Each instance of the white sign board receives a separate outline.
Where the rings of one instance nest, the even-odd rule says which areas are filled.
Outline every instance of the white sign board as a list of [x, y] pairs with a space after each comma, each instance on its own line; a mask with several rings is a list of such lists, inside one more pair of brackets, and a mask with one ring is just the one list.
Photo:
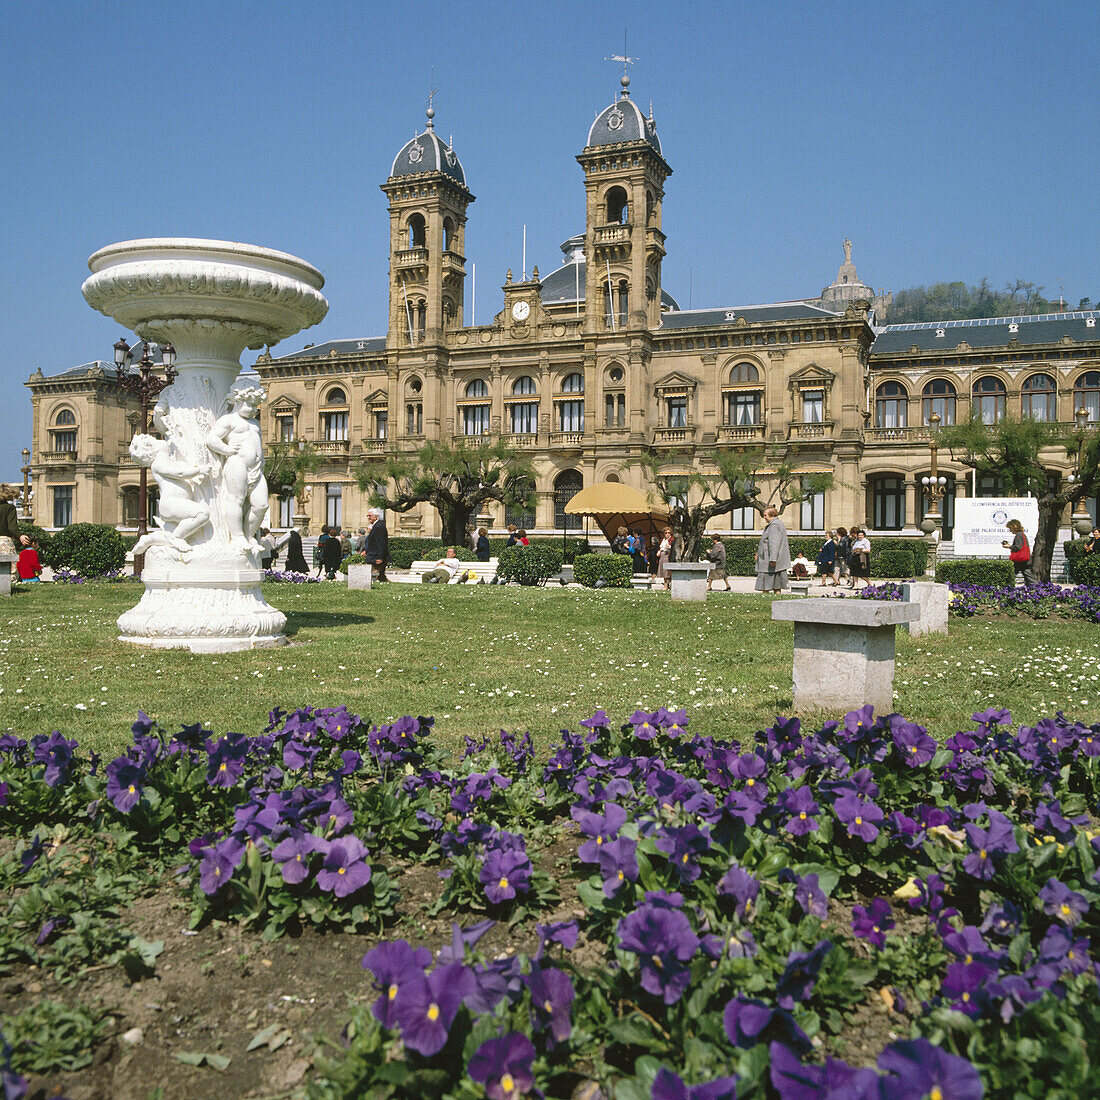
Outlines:
[[1036, 498], [955, 498], [954, 550], [955, 556], [996, 557], [1007, 559], [1007, 552], [1002, 545], [1002, 540], [1011, 543], [1013, 536], [1005, 527], [1009, 519], [1017, 519], [1022, 524], [1030, 546], [1033, 546], [1038, 527], [1038, 502]]

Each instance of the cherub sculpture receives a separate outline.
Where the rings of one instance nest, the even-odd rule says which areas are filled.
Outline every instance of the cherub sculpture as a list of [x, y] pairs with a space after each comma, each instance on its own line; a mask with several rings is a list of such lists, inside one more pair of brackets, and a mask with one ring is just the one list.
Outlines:
[[216, 499], [220, 514], [230, 535], [230, 545], [260, 551], [260, 546], [254, 536], [269, 505], [267, 484], [263, 472], [263, 455], [260, 429], [257, 414], [265, 394], [259, 385], [238, 382], [231, 390], [227, 398], [229, 411], [219, 417], [205, 439], [206, 448], [222, 458], [221, 473]]
[[194, 499], [195, 484], [210, 475], [211, 469], [172, 459], [170, 443], [153, 435], [139, 434], [132, 439], [129, 449], [131, 456], [139, 465], [148, 467], [158, 487], [159, 497], [158, 513], [155, 518], [158, 528], [145, 534], [134, 547], [134, 554], [141, 554], [152, 545], [168, 545], [181, 552], [190, 550], [189, 541], [209, 522], [209, 510], [206, 505]]

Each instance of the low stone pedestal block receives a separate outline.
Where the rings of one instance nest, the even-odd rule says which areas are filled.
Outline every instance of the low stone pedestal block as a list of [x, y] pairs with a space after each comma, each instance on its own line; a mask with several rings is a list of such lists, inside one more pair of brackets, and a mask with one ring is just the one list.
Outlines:
[[17, 555], [0, 554], [0, 596], [10, 596], [11, 594], [14, 569], [17, 559]]
[[948, 634], [948, 606], [950, 593], [948, 585], [931, 582], [908, 582], [901, 585], [903, 601], [916, 604], [920, 607], [920, 619], [903, 624], [903, 628], [912, 636], [934, 633]]
[[669, 582], [669, 588], [672, 600], [699, 602], [705, 602], [709, 585], [709, 576], [713, 565], [708, 562], [685, 562], [681, 563], [671, 563], [666, 566]]
[[347, 586], [349, 590], [369, 590], [372, 586], [372, 565], [367, 563], [348, 564], [347, 575]]
[[896, 625], [917, 620], [921, 612], [918, 604], [884, 601], [809, 598], [775, 601], [772, 605], [772, 619], [794, 622], [793, 674], [795, 710], [822, 710], [841, 714], [870, 703], [878, 713], [892, 713]]

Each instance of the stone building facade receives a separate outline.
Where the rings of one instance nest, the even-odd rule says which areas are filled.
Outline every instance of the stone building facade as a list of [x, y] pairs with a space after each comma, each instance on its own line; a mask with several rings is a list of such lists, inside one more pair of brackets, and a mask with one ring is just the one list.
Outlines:
[[[635, 105], [625, 81], [622, 94], [596, 117], [578, 157], [584, 184], [585, 231], [563, 243], [563, 265], [546, 275], [509, 272], [501, 288], [500, 308], [489, 324], [465, 325], [466, 225], [474, 197], [455, 151], [438, 137], [430, 108], [426, 127], [399, 151], [383, 184], [390, 222], [388, 330], [383, 337], [331, 341], [282, 355], [263, 354], [254, 366], [269, 395], [261, 416], [266, 441], [312, 444], [323, 463], [310, 477], [310, 523], [360, 527], [368, 508], [352, 473], [363, 458], [418, 449], [425, 441], [500, 437], [530, 456], [537, 473], [534, 513], [492, 508], [494, 527], [510, 522], [546, 533], [563, 529], [565, 503], [581, 486], [614, 479], [648, 490], [639, 457], [653, 452], [705, 470], [721, 448], [752, 448], [760, 457], [762, 497], [771, 491], [768, 472], [784, 461], [808, 472], [833, 471], [835, 488], [786, 512], [789, 529], [814, 533], [839, 524], [915, 534], [925, 511], [918, 486], [929, 465], [928, 417], [965, 419], [972, 406], [989, 416], [1035, 414], [1068, 423], [1082, 404], [1100, 427], [1100, 342], [1093, 313], [883, 327], [875, 323], [891, 300], [858, 280], [848, 240], [837, 280], [813, 299], [684, 311], [662, 285], [662, 212], [669, 175], [655, 123]], [[98, 363], [27, 382], [34, 406], [35, 520], [48, 527], [79, 518], [126, 525], [136, 518], [137, 470], [125, 452], [138, 412], [115, 381], [113, 367]], [[949, 477], [948, 520], [955, 495], [996, 493], [994, 480], [973, 481], [943, 452], [940, 471]], [[439, 519], [429, 506], [390, 519], [392, 533], [437, 534]], [[759, 523], [751, 510], [715, 522], [716, 530], [753, 530]], [[272, 526], [287, 527], [297, 502], [272, 497]], [[1065, 477], [1073, 461], [1053, 449], [1048, 456], [1052, 477]]]

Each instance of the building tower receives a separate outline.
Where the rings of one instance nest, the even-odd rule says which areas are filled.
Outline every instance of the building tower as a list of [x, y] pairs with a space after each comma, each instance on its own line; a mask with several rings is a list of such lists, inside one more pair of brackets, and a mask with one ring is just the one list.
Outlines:
[[463, 168], [452, 148], [434, 132], [434, 108], [428, 106], [426, 128], [403, 147], [395, 157], [389, 178], [381, 188], [388, 198], [391, 225], [388, 346], [405, 348], [442, 343], [444, 331], [464, 324], [465, 232], [467, 207], [475, 199], [466, 186]]
[[661, 310], [661, 262], [665, 254], [661, 217], [664, 182], [672, 171], [664, 160], [653, 117], [646, 118], [629, 95], [630, 77], [623, 75], [621, 96], [597, 116], [590, 129], [585, 149], [577, 158], [585, 173], [586, 197], [585, 259], [586, 263], [586, 324], [590, 332], [659, 327]]

